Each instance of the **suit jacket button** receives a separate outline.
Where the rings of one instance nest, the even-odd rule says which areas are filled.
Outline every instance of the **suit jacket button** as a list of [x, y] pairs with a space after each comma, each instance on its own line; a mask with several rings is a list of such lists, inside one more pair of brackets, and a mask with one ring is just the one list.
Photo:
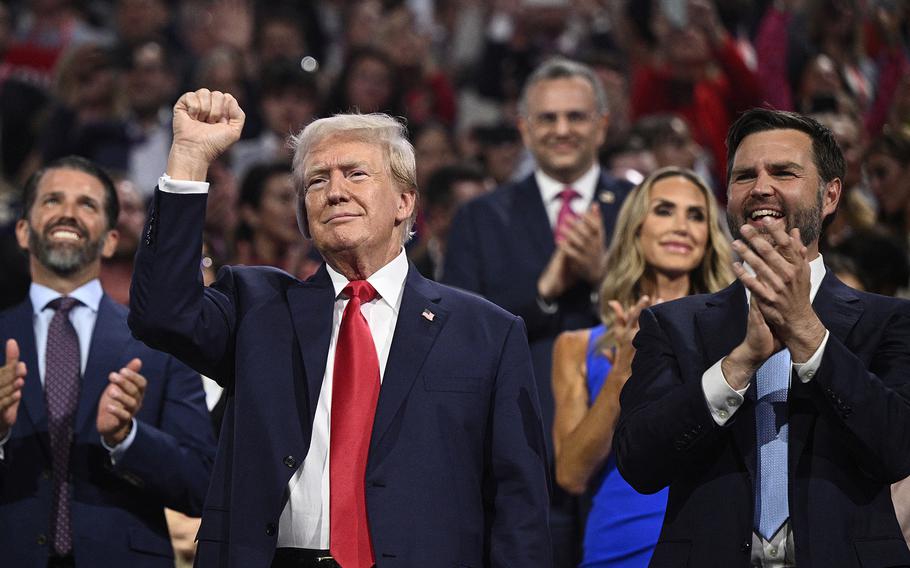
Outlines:
[[36, 539], [36, 543], [39, 545], [43, 546], [47, 543], [47, 539], [45, 535], [43, 534], [39, 534]]
[[747, 540], [742, 543], [740, 551], [743, 552], [748, 553], [751, 549], [751, 542]]
[[46, 469], [42, 471], [41, 475], [42, 479], [46, 480], [51, 479], [51, 471]]
[[273, 536], [276, 534], [277, 528], [275, 524], [273, 523], [267, 523], [265, 529], [266, 534], [269, 536]]
[[293, 456], [292, 455], [288, 455], [283, 458], [283, 463], [289, 468], [296, 468], [297, 464], [297, 463]]

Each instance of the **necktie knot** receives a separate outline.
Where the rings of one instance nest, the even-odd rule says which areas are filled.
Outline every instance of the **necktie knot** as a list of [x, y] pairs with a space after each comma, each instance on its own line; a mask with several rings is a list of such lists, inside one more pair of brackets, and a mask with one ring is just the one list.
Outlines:
[[570, 187], [567, 186], [559, 192], [558, 197], [563, 204], [567, 205], [571, 203], [576, 198], [580, 197], [579, 193]]
[[361, 305], [369, 302], [378, 297], [378, 294], [374, 287], [366, 280], [353, 280], [343, 289], [343, 293], [349, 298], [352, 299], [356, 298], [360, 303]]
[[66, 296], [61, 296], [49, 302], [47, 305], [49, 307], [57, 312], [61, 312], [65, 315], [69, 313], [75, 306], [81, 303], [80, 301], [75, 298]]

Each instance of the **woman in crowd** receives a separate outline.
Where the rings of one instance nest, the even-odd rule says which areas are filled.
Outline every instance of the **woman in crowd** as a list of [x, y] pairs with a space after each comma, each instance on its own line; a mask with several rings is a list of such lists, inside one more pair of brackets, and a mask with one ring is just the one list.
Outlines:
[[720, 228], [717, 203], [704, 181], [689, 169], [670, 167], [654, 171], [627, 199], [620, 212], [607, 261], [606, 276], [600, 287], [602, 325], [596, 328], [562, 333], [557, 339], [554, 349], [553, 387], [555, 399], [554, 438], [557, 482], [570, 493], [590, 495], [591, 506], [585, 531], [582, 567], [646, 567], [657, 541], [666, 506], [666, 490], [653, 495], [640, 495], [620, 477], [610, 446], [620, 410], [619, 393], [631, 373], [631, 363], [635, 350], [631, 342], [637, 331], [639, 311], [657, 302], [673, 300], [690, 294], [716, 291], [731, 282], [729, 241]]

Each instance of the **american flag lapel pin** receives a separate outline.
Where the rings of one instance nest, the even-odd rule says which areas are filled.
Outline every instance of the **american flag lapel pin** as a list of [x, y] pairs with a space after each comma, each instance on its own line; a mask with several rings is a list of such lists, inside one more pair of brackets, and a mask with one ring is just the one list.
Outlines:
[[428, 309], [424, 309], [421, 315], [422, 317], [431, 322], [435, 319], [435, 314]]

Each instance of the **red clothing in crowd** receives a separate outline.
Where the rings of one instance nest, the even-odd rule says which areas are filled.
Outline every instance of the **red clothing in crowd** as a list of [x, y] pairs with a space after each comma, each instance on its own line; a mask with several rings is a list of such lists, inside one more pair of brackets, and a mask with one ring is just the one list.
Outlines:
[[[733, 39], [728, 37], [721, 47], [714, 54], [718, 70], [709, 72], [693, 84], [676, 79], [673, 72], [666, 67], [640, 66], [634, 70], [631, 101], [633, 119], [660, 113], [675, 113], [688, 121], [696, 140], [710, 151], [714, 161], [714, 174], [721, 184], [725, 178], [725, 139], [728, 128], [739, 113], [747, 109], [761, 104], [761, 88], [756, 74], [748, 68], [740, 54]], [[718, 191], [718, 197], [725, 203], [725, 191]]]

